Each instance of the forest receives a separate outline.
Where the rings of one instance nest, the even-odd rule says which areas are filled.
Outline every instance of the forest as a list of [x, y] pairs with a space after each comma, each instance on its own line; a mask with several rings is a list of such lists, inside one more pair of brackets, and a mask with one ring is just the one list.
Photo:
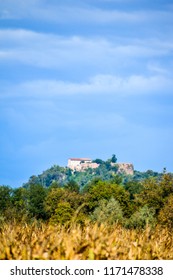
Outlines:
[[30, 177], [29, 181], [22, 186], [14, 189], [8, 186], [0, 185], [0, 259], [173, 259], [173, 239], [172, 235], [173, 225], [173, 175], [164, 169], [161, 174], [150, 170], [144, 173], [135, 171], [133, 176], [122, 174], [117, 174], [117, 168], [110, 165], [111, 159], [104, 162], [94, 171], [89, 169], [83, 172], [73, 172], [68, 168], [54, 166], [40, 175]]

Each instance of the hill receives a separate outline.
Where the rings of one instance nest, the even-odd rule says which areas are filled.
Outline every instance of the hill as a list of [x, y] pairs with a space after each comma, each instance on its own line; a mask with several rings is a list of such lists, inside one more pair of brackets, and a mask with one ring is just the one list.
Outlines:
[[[83, 187], [89, 183], [94, 179], [98, 178], [104, 181], [113, 179], [112, 180], [125, 183], [131, 181], [141, 181], [148, 178], [152, 177], [156, 177], [160, 178], [162, 175], [162, 173], [155, 172], [151, 170], [147, 170], [146, 172], [141, 172], [133, 169], [133, 165], [125, 163], [117, 163], [115, 155], [111, 155], [113, 156], [105, 161], [98, 159], [92, 160], [92, 164], [96, 164], [99, 166], [95, 168], [88, 166], [85, 168], [78, 168], [74, 169], [67, 167], [61, 167], [58, 165], [54, 165], [50, 168], [42, 172], [42, 174], [36, 175], [31, 176], [28, 182], [23, 185], [23, 187], [27, 187], [32, 184], [40, 184], [45, 187], [48, 187], [55, 183], [62, 186], [72, 181], [76, 182], [79, 186], [81, 190]], [[130, 173], [129, 171], [130, 168]]]

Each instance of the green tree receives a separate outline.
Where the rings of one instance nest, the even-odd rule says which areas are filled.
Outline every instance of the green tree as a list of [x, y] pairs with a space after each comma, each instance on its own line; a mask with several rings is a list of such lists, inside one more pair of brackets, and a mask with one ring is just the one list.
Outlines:
[[104, 163], [104, 161], [100, 159], [96, 158], [98, 159], [93, 160], [93, 163], [102, 164]]
[[18, 220], [22, 220], [27, 218], [28, 214], [28, 190], [25, 188], [21, 187], [12, 190], [12, 197], [11, 195], [12, 207], [13, 217]]
[[65, 202], [60, 202], [57, 206], [55, 210], [54, 216], [53, 214], [50, 219], [50, 223], [55, 224], [64, 224], [72, 219], [72, 218], [74, 211], [71, 206], [69, 202], [67, 202], [63, 201]]
[[0, 215], [5, 215], [5, 212], [9, 209], [10, 209], [12, 204], [11, 203], [11, 199], [12, 189], [8, 186], [3, 186], [5, 185], [1, 186], [0, 187]]
[[112, 178], [110, 180], [111, 183], [115, 183], [116, 184], [121, 185], [123, 181], [123, 177], [121, 175], [117, 174], [112, 174]]
[[54, 181], [53, 181], [49, 187], [48, 190], [50, 191], [52, 189], [62, 188], [62, 186], [58, 183], [60, 182]]
[[44, 202], [46, 198], [46, 194], [47, 194], [46, 190], [42, 185], [38, 184], [31, 184], [28, 191], [28, 207], [29, 215], [37, 219], [46, 219], [46, 213], [44, 205]]
[[135, 199], [136, 203], [140, 206], [148, 205], [149, 208], [153, 208], [156, 212], [156, 216], [157, 216], [159, 212], [164, 205], [164, 204], [168, 197], [173, 191], [173, 179], [172, 175], [168, 174], [164, 174], [161, 179], [162, 180], [158, 180], [155, 178], [150, 178], [142, 182], [143, 188], [141, 192], [139, 194], [135, 195]]
[[159, 185], [155, 178], [151, 178], [146, 180], [141, 184], [143, 185], [143, 189], [140, 193], [135, 195], [135, 201], [139, 207], [143, 207], [144, 205], [148, 205], [149, 208], [151, 208], [155, 209], [156, 213], [157, 214], [162, 207], [164, 202], [163, 199], [162, 194], [163, 194], [162, 190]]
[[129, 203], [129, 193], [125, 191], [125, 189], [121, 186], [117, 184], [113, 183], [112, 183], [109, 181], [102, 181], [100, 180], [96, 182], [98, 183], [92, 184], [88, 187], [88, 200], [89, 198], [88, 204], [91, 211], [94, 211], [95, 207], [98, 207], [99, 203], [99, 201], [103, 199], [108, 200], [112, 198], [112, 197], [119, 202], [124, 214], [126, 215], [130, 215], [131, 213], [131, 211]]
[[173, 176], [172, 174], [166, 173], [167, 174], [163, 174], [162, 178], [159, 183], [159, 187], [161, 188], [163, 197], [166, 198], [171, 194], [173, 193]]
[[116, 163], [117, 162], [117, 158], [115, 154], [113, 154], [111, 160], [112, 163]]
[[76, 192], [79, 193], [80, 188], [78, 184], [73, 180], [69, 181], [66, 185], [65, 183], [64, 188], [72, 192]]
[[126, 189], [130, 194], [130, 198], [131, 200], [135, 199], [135, 195], [141, 193], [143, 189], [143, 186], [141, 182], [135, 181], [129, 181], [125, 183], [124, 184], [125, 191]]
[[129, 228], [144, 228], [149, 225], [153, 227], [156, 223], [155, 214], [155, 210], [152, 208], [150, 208], [146, 205], [142, 206], [144, 207], [139, 208], [139, 210], [137, 211], [126, 221], [125, 226]]
[[[87, 198], [86, 200], [87, 194], [82, 194], [78, 193], [75, 191], [71, 191], [68, 189], [62, 188], [58, 188], [56, 189], [52, 189], [49, 191], [45, 201], [45, 209], [49, 217], [50, 218], [56, 214], [57, 209], [61, 203], [68, 203], [73, 211], [75, 212], [76, 211], [83, 205], [87, 205]], [[85, 214], [86, 210], [86, 207], [83, 206], [81, 210], [80, 211], [80, 215], [81, 213]]]
[[50, 188], [45, 199], [44, 204], [45, 210], [48, 216], [50, 217], [55, 214], [55, 211], [57, 207], [59, 202], [61, 201], [63, 196], [65, 192], [65, 191], [62, 187], [60, 188]]
[[160, 211], [158, 217], [159, 222], [164, 225], [169, 226], [167, 227], [173, 228], [173, 194], [169, 195], [168, 197], [165, 201], [164, 205]]
[[123, 213], [119, 202], [113, 198], [108, 199], [110, 200], [104, 200], [99, 201], [99, 206], [95, 208], [94, 212], [93, 213], [90, 217], [92, 221], [95, 221], [100, 224], [103, 223], [111, 224], [111, 225], [118, 222], [119, 223], [121, 223], [123, 220]]

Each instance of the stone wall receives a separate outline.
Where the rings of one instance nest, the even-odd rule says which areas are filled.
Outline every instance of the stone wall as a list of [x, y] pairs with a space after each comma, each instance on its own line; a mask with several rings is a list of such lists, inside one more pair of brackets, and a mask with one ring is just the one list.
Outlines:
[[128, 175], [133, 175], [134, 173], [134, 168], [133, 164], [129, 163], [119, 163], [115, 164], [118, 166], [118, 171], [116, 172], [120, 173], [124, 173]]

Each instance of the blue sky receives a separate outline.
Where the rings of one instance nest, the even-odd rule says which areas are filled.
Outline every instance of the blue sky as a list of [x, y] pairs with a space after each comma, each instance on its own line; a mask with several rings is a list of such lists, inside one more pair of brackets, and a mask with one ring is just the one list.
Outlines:
[[150, 169], [161, 172], [165, 166], [169, 172], [173, 172], [173, 31], [173, 1], [163, 0], [154, 1], [144, 0], [81, 0], [0, 0], [0, 145], [0, 185], [9, 185], [13, 187], [18, 187], [28, 180], [31, 175], [38, 174], [55, 164], [66, 166], [69, 157], [86, 157], [108, 159], [115, 153], [119, 162], [132, 162], [136, 170], [143, 171]]

